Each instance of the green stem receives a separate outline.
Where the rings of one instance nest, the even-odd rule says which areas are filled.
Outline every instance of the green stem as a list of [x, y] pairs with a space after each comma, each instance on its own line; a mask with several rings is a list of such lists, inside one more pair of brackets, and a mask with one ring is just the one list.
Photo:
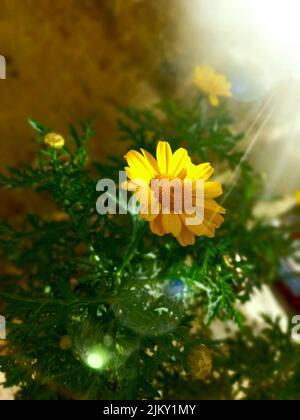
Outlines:
[[51, 163], [54, 171], [56, 171], [57, 159], [57, 153], [55, 149], [53, 147], [51, 150]]
[[120, 286], [121, 280], [121, 278], [124, 270], [131, 261], [134, 256], [136, 253], [138, 246], [140, 242], [143, 237], [145, 225], [145, 222], [137, 218], [134, 222], [133, 236], [124, 255], [122, 262], [120, 266], [116, 272], [114, 278], [114, 279]]

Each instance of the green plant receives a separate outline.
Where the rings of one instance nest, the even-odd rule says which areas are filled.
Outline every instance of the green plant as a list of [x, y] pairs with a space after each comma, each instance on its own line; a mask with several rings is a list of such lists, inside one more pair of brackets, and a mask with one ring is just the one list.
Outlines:
[[[19, 385], [18, 399], [64, 399], [211, 398], [286, 399], [299, 398], [300, 356], [299, 347], [271, 321], [264, 332], [256, 337], [235, 304], [249, 301], [254, 288], [271, 283], [276, 279], [281, 259], [289, 254], [292, 245], [291, 234], [297, 227], [284, 225], [275, 228], [265, 220], [256, 220], [251, 213], [259, 198], [262, 180], [242, 158], [236, 147], [244, 136], [232, 132], [232, 120], [224, 106], [212, 112], [202, 97], [193, 107], [188, 108], [169, 101], [152, 110], [124, 109], [119, 124], [121, 139], [133, 148], [144, 147], [153, 152], [157, 139], [166, 138], [175, 147], [184, 145], [200, 163], [209, 160], [222, 171], [231, 170], [240, 164], [240, 176], [235, 185], [227, 185], [225, 191], [227, 214], [225, 223], [214, 239], [199, 237], [194, 247], [183, 248], [168, 236], [162, 238], [152, 235], [137, 215], [99, 216], [96, 211], [96, 182], [101, 177], [117, 178], [117, 171], [123, 169], [124, 162], [114, 156], [107, 163], [88, 162], [88, 143], [93, 133], [91, 122], [70, 128], [70, 136], [65, 146], [60, 150], [42, 145], [35, 165], [19, 169], [11, 167], [9, 175], [1, 174], [0, 183], [3, 188], [31, 188], [47, 196], [56, 209], [47, 214], [28, 214], [21, 226], [5, 220], [0, 226], [0, 251], [3, 267], [0, 296], [4, 304], [9, 333], [6, 354], [0, 357], [0, 369], [6, 373], [6, 386]], [[190, 351], [200, 345], [206, 346], [213, 360], [213, 373], [199, 380], [189, 358]], [[223, 342], [216, 342], [211, 338], [210, 322], [232, 320], [239, 326], [240, 334]], [[49, 130], [36, 121], [29, 120], [41, 142]]]

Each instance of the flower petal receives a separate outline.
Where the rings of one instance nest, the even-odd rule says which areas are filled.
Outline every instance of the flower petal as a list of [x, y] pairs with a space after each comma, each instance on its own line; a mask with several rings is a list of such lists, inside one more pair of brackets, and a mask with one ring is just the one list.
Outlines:
[[183, 177], [186, 175], [188, 167], [190, 166], [191, 160], [186, 150], [182, 148], [179, 148], [173, 155], [171, 159], [171, 162], [169, 170], [169, 175], [173, 176], [174, 178], [179, 177]]
[[145, 180], [136, 180], [130, 181], [132, 180], [128, 180], [123, 182], [122, 181], [121, 188], [124, 190], [131, 191], [129, 192], [134, 192], [138, 190], [139, 188], [143, 188], [148, 185]]
[[204, 179], [205, 181], [210, 178], [213, 174], [214, 172], [214, 168], [209, 164], [211, 163], [205, 163], [203, 164], [197, 165], [191, 164], [187, 172], [187, 174], [186, 178], [191, 180]]
[[204, 231], [204, 235], [210, 238], [214, 238], [215, 236], [215, 228], [207, 223], [205, 220], [202, 225], [202, 227]]
[[205, 210], [210, 210], [216, 213], [225, 214], [226, 214], [226, 209], [220, 206], [215, 200], [211, 199], [207, 200], [204, 200], [204, 206]]
[[207, 225], [205, 221], [202, 224], [194, 226], [195, 225], [188, 225], [187, 228], [188, 230], [197, 236], [206, 236], [210, 238], [213, 238], [215, 235], [215, 229], [211, 228], [213, 227]]
[[159, 174], [159, 170], [157, 162], [153, 156], [152, 155], [152, 154], [147, 151], [143, 149], [141, 149], [141, 153], [142, 152], [145, 159], [145, 163], [150, 167], [150, 169], [154, 175], [155, 176]]
[[[220, 226], [218, 226], [218, 223], [222, 224], [222, 220], [218, 219], [219, 218], [213, 219], [213, 218], [206, 220], [205, 218], [203, 222], [203, 220], [199, 219], [200, 224], [187, 224], [187, 219], [194, 216], [190, 215], [183, 214], [181, 217], [183, 223], [186, 228], [192, 233], [197, 236], [206, 236], [212, 239], [215, 235], [215, 229]], [[220, 217], [224, 220], [219, 214], [215, 215]], [[210, 214], [205, 214], [206, 216]]]
[[209, 98], [210, 104], [214, 107], [218, 107], [220, 103], [220, 101], [217, 95], [212, 94], [212, 95], [209, 96]]
[[217, 198], [223, 194], [222, 184], [218, 182], [205, 182], [204, 185], [204, 195], [205, 199]]
[[182, 228], [180, 235], [176, 238], [177, 240], [180, 244], [181, 245], [185, 247], [190, 245], [194, 245], [195, 243], [195, 235], [191, 232], [183, 225]]
[[140, 213], [142, 217], [143, 218], [148, 221], [154, 220], [158, 215], [160, 212], [160, 205], [156, 199], [154, 192], [148, 187], [146, 188], [142, 188], [135, 193], [135, 196], [138, 202], [141, 204], [141, 208]]
[[213, 226], [214, 228], [218, 228], [223, 224], [225, 219], [224, 218], [221, 214], [213, 212], [209, 210], [205, 210], [205, 220], [207, 224]]
[[148, 163], [144, 156], [138, 152], [134, 150], [130, 151], [129, 151], [125, 157], [128, 163], [130, 170], [130, 172], [131, 176], [128, 175], [128, 171], [126, 169], [127, 175], [128, 177], [132, 179], [143, 179], [147, 181], [148, 183], [155, 175], [155, 173], [151, 166]]
[[153, 214], [145, 213], [141, 212], [140, 215], [140, 217], [144, 220], [148, 222], [151, 222], [155, 220], [158, 216], [157, 214]]
[[150, 228], [153, 233], [159, 236], [164, 236], [165, 234], [165, 232], [162, 225], [162, 216], [160, 213], [155, 219], [150, 222]]
[[199, 66], [195, 68], [194, 83], [204, 92], [208, 94], [211, 105], [215, 107], [220, 104], [219, 97], [232, 97], [232, 85], [230, 81], [223, 75], [215, 71], [212, 67], [206, 66]]
[[161, 175], [169, 175], [169, 169], [171, 161], [172, 155], [172, 151], [170, 146], [168, 142], [163, 141], [159, 141], [157, 147], [157, 153], [156, 151], [157, 157], [157, 161], [159, 169]]
[[174, 237], [178, 237], [180, 234], [182, 228], [182, 224], [180, 216], [176, 214], [162, 214], [162, 225], [166, 233], [171, 233]]

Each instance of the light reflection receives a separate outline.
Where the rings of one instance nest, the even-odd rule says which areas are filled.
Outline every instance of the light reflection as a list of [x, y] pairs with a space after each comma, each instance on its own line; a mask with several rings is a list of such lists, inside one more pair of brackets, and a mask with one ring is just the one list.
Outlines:
[[299, 0], [247, 0], [251, 12], [263, 39], [268, 47], [279, 54], [285, 59], [286, 65], [290, 67], [291, 71], [297, 71], [299, 69], [300, 61], [300, 56], [299, 52], [300, 44], [300, 27], [299, 23], [300, 5]]
[[108, 359], [108, 357], [105, 351], [99, 346], [94, 348], [87, 352], [86, 357], [86, 363], [91, 369], [98, 370], [102, 369], [106, 363]]
[[[264, 174], [266, 187], [264, 198], [293, 193], [300, 188], [299, 180], [300, 144], [300, 28], [299, 22], [300, 8], [300, 0], [190, 0], [181, 2], [187, 20], [183, 34], [186, 47], [185, 64], [180, 63], [181, 70], [185, 65], [187, 75], [191, 73], [194, 66], [207, 63], [223, 73], [232, 81], [234, 98], [232, 103], [237, 114], [236, 119], [239, 123], [237, 129], [246, 132], [245, 154], [242, 161], [250, 159], [257, 171]], [[232, 189], [239, 178], [239, 166], [230, 180]]]

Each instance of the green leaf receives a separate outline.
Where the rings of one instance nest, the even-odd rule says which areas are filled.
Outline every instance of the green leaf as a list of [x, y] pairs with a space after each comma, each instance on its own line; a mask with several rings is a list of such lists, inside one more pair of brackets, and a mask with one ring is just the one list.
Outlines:
[[41, 136], [45, 136], [50, 130], [48, 129], [36, 120], [32, 118], [30, 118], [29, 117], [28, 122], [33, 129], [38, 132]]

